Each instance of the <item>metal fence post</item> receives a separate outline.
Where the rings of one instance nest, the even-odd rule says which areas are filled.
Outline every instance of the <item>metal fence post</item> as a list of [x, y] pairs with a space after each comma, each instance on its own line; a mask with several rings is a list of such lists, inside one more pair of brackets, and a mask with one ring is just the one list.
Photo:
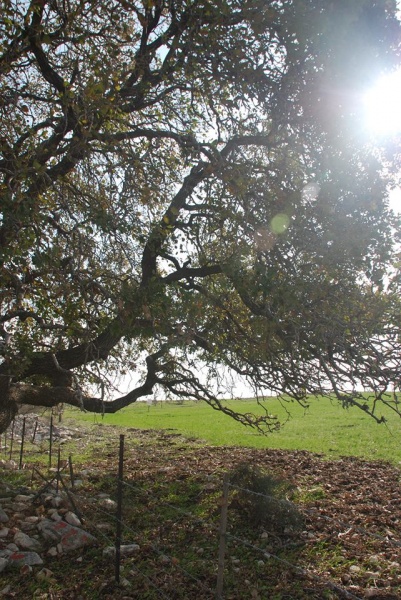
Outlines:
[[72, 459], [72, 455], [69, 455], [69, 459], [68, 460], [69, 464], [69, 468], [71, 485], [71, 489], [74, 490], [74, 476]]
[[123, 486], [123, 472], [124, 450], [124, 440], [125, 436], [122, 434], [120, 435], [119, 458], [118, 478], [117, 495], [116, 533], [115, 548], [115, 579], [118, 585], [120, 581], [120, 569], [121, 549], [122, 527], [122, 508]]
[[223, 480], [223, 492], [221, 509], [221, 513], [219, 533], [219, 543], [218, 566], [216, 593], [217, 600], [223, 600], [223, 591], [224, 569], [225, 561], [226, 539], [228, 509], [229, 474], [226, 473]]
[[36, 434], [38, 426], [38, 418], [36, 418], [35, 422], [34, 429], [32, 437], [32, 443], [36, 442], [35, 441]]
[[10, 451], [9, 458], [11, 461], [12, 457], [13, 447], [14, 433], [15, 421], [13, 418], [11, 431], [10, 446]]
[[52, 455], [53, 435], [53, 414], [50, 419], [50, 427], [49, 446], [49, 469], [51, 468], [52, 462]]
[[60, 476], [61, 458], [61, 449], [60, 444], [58, 448], [57, 467], [56, 486], [56, 491], [58, 495], [59, 489]]
[[19, 467], [20, 471], [22, 469], [23, 459], [24, 444], [25, 436], [26, 421], [26, 417], [24, 417], [23, 419], [22, 428], [21, 439], [20, 456]]

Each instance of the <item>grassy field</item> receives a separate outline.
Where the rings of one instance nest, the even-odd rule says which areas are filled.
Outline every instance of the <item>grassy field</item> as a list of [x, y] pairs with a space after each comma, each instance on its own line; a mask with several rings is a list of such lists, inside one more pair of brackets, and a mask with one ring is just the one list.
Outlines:
[[[327, 399], [313, 400], [309, 409], [305, 411], [295, 403], [287, 403], [283, 407], [274, 397], [265, 402], [270, 414], [277, 415], [283, 421], [287, 420], [280, 431], [263, 436], [204, 404], [187, 401], [182, 404], [165, 402], [150, 406], [146, 403], [138, 403], [113, 415], [104, 415], [103, 422], [107, 424], [144, 429], [164, 429], [175, 430], [188, 436], [202, 439], [213, 445], [217, 445], [296, 450], [305, 450], [324, 454], [329, 457], [348, 456], [356, 456], [368, 459], [388, 460], [395, 464], [401, 464], [401, 419], [387, 410], [382, 412], [389, 422], [379, 425], [359, 409], [344, 410], [335, 402], [331, 402]], [[261, 414], [261, 409], [254, 400], [227, 401], [228, 406], [241, 412], [252, 412]], [[88, 422], [102, 421], [102, 417], [70, 410], [65, 415]]]

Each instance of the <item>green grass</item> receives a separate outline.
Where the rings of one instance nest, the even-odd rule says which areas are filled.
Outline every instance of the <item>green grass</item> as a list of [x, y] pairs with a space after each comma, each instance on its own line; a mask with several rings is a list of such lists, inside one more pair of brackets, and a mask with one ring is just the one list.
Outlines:
[[[182, 404], [166, 402], [150, 406], [146, 403], [137, 403], [115, 414], [102, 417], [70, 410], [65, 414], [79, 420], [90, 422], [97, 421], [105, 424], [142, 429], [171, 429], [188, 436], [202, 439], [213, 445], [217, 445], [312, 451], [332, 457], [348, 455], [377, 460], [387, 460], [398, 465], [401, 461], [401, 419], [383, 407], [382, 413], [389, 421], [384, 425], [380, 425], [359, 409], [344, 409], [336, 402], [325, 399], [312, 400], [307, 412], [295, 403], [285, 403], [284, 408], [275, 397], [264, 402], [270, 414], [274, 414], [284, 421], [288, 418], [287, 411], [291, 412], [290, 417], [280, 431], [264, 436], [249, 428], [242, 425], [220, 412], [214, 410], [204, 403], [187, 401]], [[240, 412], [252, 412], [261, 414], [261, 409], [254, 400], [227, 401], [227, 406]]]

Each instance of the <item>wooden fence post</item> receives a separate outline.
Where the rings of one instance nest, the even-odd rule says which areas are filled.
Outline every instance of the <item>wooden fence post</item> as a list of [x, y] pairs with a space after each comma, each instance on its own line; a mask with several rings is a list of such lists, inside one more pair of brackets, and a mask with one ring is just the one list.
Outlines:
[[220, 522], [219, 535], [219, 544], [218, 567], [216, 594], [217, 600], [223, 600], [223, 591], [224, 569], [225, 561], [226, 539], [228, 509], [229, 474], [226, 473], [223, 480], [223, 491]]

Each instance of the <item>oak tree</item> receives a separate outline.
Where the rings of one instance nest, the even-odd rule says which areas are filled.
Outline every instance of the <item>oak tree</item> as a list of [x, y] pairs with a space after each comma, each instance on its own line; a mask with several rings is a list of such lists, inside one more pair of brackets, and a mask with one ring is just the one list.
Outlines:
[[[382, 400], [398, 411], [396, 392], [400, 383], [400, 317], [397, 248], [398, 223], [388, 206], [388, 187], [399, 166], [396, 142], [372, 141], [362, 126], [361, 94], [379, 74], [399, 61], [400, 29], [394, 0], [174, 0], [1, 0], [0, 47], [0, 148], [1, 152], [0, 289], [0, 431], [6, 428], [20, 403], [51, 407], [62, 402], [96, 412], [113, 412], [155, 392], [176, 397], [200, 399], [257, 428], [273, 429], [278, 423], [267, 411], [262, 418], [238, 414], [220, 400], [241, 377], [257, 396], [272, 392], [305, 403], [310, 395], [336, 396], [344, 405], [357, 405], [377, 418], [376, 403]], [[119, 395], [119, 385], [130, 390]]]

